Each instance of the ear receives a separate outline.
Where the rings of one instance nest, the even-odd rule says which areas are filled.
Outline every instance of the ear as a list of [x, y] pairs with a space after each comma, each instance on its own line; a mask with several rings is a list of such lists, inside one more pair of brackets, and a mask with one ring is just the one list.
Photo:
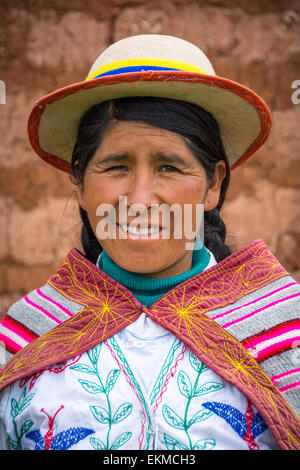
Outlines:
[[215, 174], [213, 179], [210, 184], [208, 189], [206, 195], [204, 202], [204, 211], [209, 211], [213, 209], [218, 205], [222, 183], [226, 175], [226, 166], [224, 161], [220, 160], [216, 165]]
[[84, 188], [82, 184], [79, 184], [77, 188], [77, 196], [78, 202], [82, 209], [86, 210], [86, 202]]

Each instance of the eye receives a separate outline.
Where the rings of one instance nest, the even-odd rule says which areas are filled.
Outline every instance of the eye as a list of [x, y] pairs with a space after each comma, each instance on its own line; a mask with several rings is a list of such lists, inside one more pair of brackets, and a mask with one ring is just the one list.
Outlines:
[[116, 170], [122, 171], [127, 170], [127, 167], [123, 165], [119, 165], [111, 167], [110, 167], [105, 170], [106, 171], [118, 171]]
[[166, 172], [179, 172], [181, 171], [177, 168], [171, 165], [162, 165], [160, 168], [161, 171]]

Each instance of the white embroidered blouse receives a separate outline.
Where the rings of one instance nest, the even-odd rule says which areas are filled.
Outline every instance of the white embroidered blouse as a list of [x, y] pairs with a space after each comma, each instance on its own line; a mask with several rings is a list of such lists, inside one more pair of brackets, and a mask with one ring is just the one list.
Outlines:
[[37, 373], [33, 376], [14, 383], [2, 392], [0, 404], [0, 449], [71, 450], [79, 449], [114, 450], [157, 449], [161, 450], [258, 449], [278, 449], [277, 444], [258, 412], [238, 389], [221, 378], [197, 359], [182, 342], [143, 313], [136, 321], [114, 336], [81, 355]]
[[174, 336], [142, 314], [137, 321], [113, 337], [78, 357], [50, 368], [26, 380], [18, 381], [3, 391], [0, 406], [0, 449], [152, 449], [193, 450], [216, 449], [273, 449], [277, 447], [272, 436], [258, 413], [238, 389], [227, 383], [204, 365]]

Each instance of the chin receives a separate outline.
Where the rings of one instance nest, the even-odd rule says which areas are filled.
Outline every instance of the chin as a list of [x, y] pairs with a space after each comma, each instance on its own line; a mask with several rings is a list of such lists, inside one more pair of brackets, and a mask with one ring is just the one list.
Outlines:
[[137, 274], [153, 276], [158, 275], [158, 277], [163, 276], [164, 271], [168, 271], [181, 257], [181, 252], [184, 253], [184, 249], [178, 243], [171, 246], [168, 240], [157, 240], [157, 244], [152, 242], [140, 243], [130, 243], [126, 240], [122, 240], [120, 244], [111, 243], [103, 248], [115, 263], [123, 269]]
[[168, 265], [168, 264], [164, 265], [163, 266], [161, 262], [158, 264], [153, 263], [153, 258], [152, 260], [148, 262], [144, 259], [141, 259], [140, 262], [136, 259], [135, 258], [134, 262], [130, 262], [126, 261], [122, 262], [122, 260], [116, 260], [115, 263], [116, 263], [121, 267], [126, 270], [131, 272], [136, 273], [143, 275], [149, 275], [157, 273], [165, 269]]
[[160, 272], [169, 267], [172, 263], [172, 261], [167, 259], [163, 260], [160, 256], [158, 263], [154, 262], [154, 258], [155, 256], [153, 252], [151, 253], [133, 253], [131, 257], [129, 252], [126, 253], [126, 257], [119, 255], [114, 251], [114, 255], [109, 255], [114, 262], [123, 269], [131, 272], [143, 275], [148, 275], [150, 276]]

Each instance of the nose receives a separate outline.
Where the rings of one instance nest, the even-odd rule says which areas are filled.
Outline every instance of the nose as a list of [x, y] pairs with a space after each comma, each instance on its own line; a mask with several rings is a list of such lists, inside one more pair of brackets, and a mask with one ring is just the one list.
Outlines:
[[142, 210], [146, 208], [150, 208], [152, 204], [159, 204], [159, 198], [157, 193], [157, 189], [154, 178], [150, 171], [140, 171], [133, 174], [128, 185], [127, 192], [127, 205], [132, 206], [137, 210]]

